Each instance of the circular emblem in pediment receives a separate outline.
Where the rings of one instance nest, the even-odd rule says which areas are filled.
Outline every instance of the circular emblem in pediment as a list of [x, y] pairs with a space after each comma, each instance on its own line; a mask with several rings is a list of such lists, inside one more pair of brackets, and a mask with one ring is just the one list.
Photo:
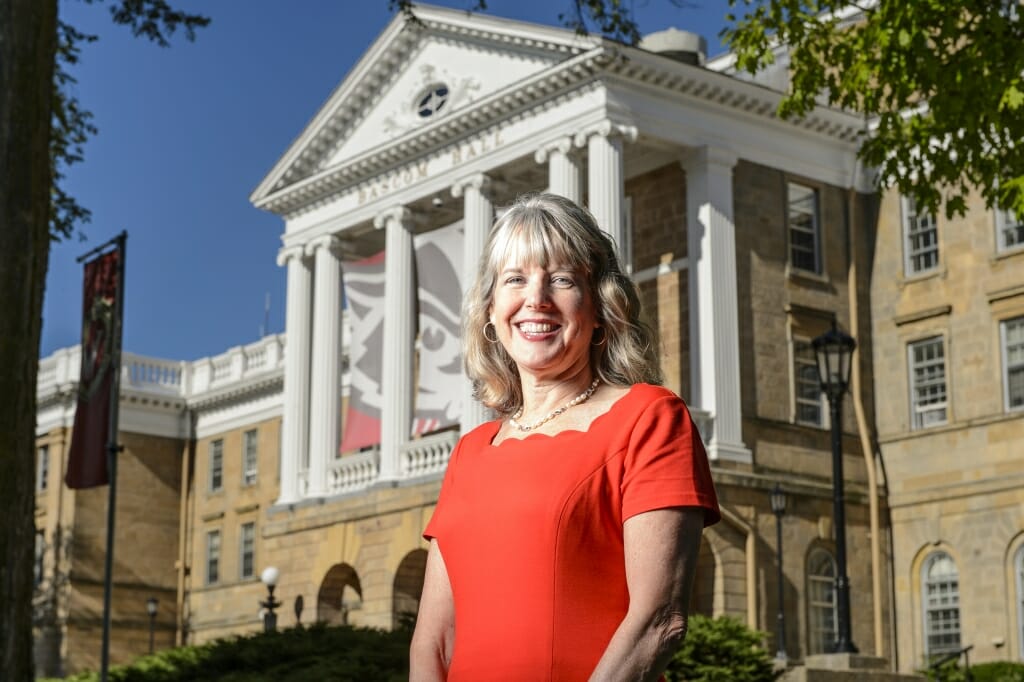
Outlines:
[[417, 114], [420, 119], [427, 119], [439, 115], [442, 110], [448, 101], [449, 95], [449, 88], [445, 83], [435, 82], [420, 91], [414, 100], [414, 108]]

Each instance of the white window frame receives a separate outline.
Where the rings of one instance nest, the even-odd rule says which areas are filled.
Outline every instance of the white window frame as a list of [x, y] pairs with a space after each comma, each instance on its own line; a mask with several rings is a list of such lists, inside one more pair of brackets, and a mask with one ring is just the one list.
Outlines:
[[220, 581], [220, 563], [222, 543], [221, 531], [219, 529], [207, 531], [206, 538], [205, 585], [217, 585]]
[[[902, 196], [901, 201], [901, 228], [903, 239], [904, 265], [904, 275], [909, 276], [914, 276], [933, 271], [939, 267], [941, 256], [937, 223], [937, 218], [932, 214], [922, 214], [917, 211], [913, 198]], [[912, 246], [912, 240], [916, 236], [927, 232], [933, 233], [934, 247], [914, 250]], [[922, 256], [934, 251], [934, 262], [930, 265], [919, 269], [915, 267], [915, 259]], [[927, 220], [922, 226], [922, 219]]]
[[[960, 606], [959, 570], [953, 557], [947, 551], [939, 550], [930, 554], [921, 565], [921, 594], [923, 643], [926, 661], [932, 656], [959, 651], [962, 644], [962, 616]], [[934, 612], [955, 610], [956, 643], [936, 649], [931, 646], [931, 637], [944, 634], [933, 630], [930, 615]], [[929, 573], [933, 565], [944, 557], [948, 558], [956, 572], [951, 582], [946, 575], [946, 580], [930, 580]], [[953, 595], [951, 604], [937, 603], [935, 599], [929, 597], [929, 587], [933, 584], [938, 585], [944, 583], [955, 582], [949, 593]]]
[[[247, 579], [255, 576], [255, 565], [256, 559], [255, 555], [256, 543], [255, 522], [248, 522], [241, 524], [239, 531], [239, 579]], [[248, 569], [246, 571], [246, 558], [248, 554]]]
[[[907, 343], [908, 380], [910, 413], [910, 424], [912, 430], [920, 430], [949, 423], [949, 388], [946, 346], [946, 340], [944, 336], [938, 335]], [[936, 342], [942, 350], [942, 358], [938, 361], [931, 361], [932, 365], [941, 365], [942, 371], [941, 379], [942, 381], [943, 401], [935, 403], [928, 403], [926, 408], [918, 404], [918, 384], [916, 380], [916, 374], [919, 367], [915, 360], [915, 349]], [[931, 421], [930, 413], [936, 413], [941, 410], [942, 415], [940, 420]]]
[[997, 252], [1002, 253], [1018, 251], [1024, 249], [1024, 234], [1021, 234], [1020, 240], [1013, 244], [1007, 244], [1006, 236], [1008, 231], [1012, 230], [1024, 232], [1024, 217], [1018, 216], [1008, 209], [1002, 209], [997, 207], [994, 211], [995, 217], [996, 236]]
[[[838, 603], [835, 590], [836, 562], [832, 553], [823, 547], [815, 547], [808, 555], [806, 565], [808, 621], [807, 630], [809, 654], [827, 653], [837, 637], [838, 619]], [[816, 573], [812, 573], [811, 569], [819, 558], [827, 558], [832, 572], [830, 576]], [[814, 599], [815, 593], [814, 585], [821, 587], [827, 585], [830, 590], [831, 602]], [[825, 618], [816, 619], [815, 614], [823, 614], [830, 609], [832, 629], [815, 626], [816, 622]]]
[[36, 492], [42, 492], [46, 491], [48, 487], [49, 467], [49, 445], [42, 445], [37, 450], [36, 490]]
[[243, 486], [249, 486], [253, 485], [257, 482], [258, 472], [258, 429], [251, 429], [243, 432], [242, 445], [242, 482]]
[[[817, 365], [810, 339], [795, 336], [791, 338], [790, 344], [793, 405], [793, 423], [818, 428], [829, 428], [829, 416], [825, 403], [825, 395], [820, 389]], [[816, 422], [800, 419], [800, 405], [811, 405], [810, 399], [801, 397], [800, 386], [800, 373], [798, 369], [798, 364], [808, 366], [813, 370], [814, 382], [817, 392], [817, 399], [815, 403], [819, 417]], [[798, 358], [798, 346], [806, 346], [811, 354], [809, 359]]]
[[1015, 551], [1013, 564], [1014, 569], [1016, 592], [1018, 655], [1019, 659], [1024, 660], [1024, 544]]
[[1024, 328], [1024, 316], [1023, 316], [1000, 321], [1000, 342], [1002, 357], [1002, 370], [1003, 386], [1004, 408], [1006, 412], [1015, 412], [1024, 410], [1024, 402], [1015, 406], [1011, 406], [1010, 385], [1010, 373], [1011, 369], [1020, 369], [1024, 372], [1024, 360], [1011, 368], [1010, 351], [1007, 330], [1008, 325], [1020, 325]]
[[[797, 271], [812, 273], [816, 275], [823, 274], [822, 259], [822, 237], [820, 199], [820, 193], [819, 189], [808, 184], [796, 181], [788, 180], [786, 186], [786, 217], [788, 260], [791, 268]], [[792, 207], [794, 202], [792, 196], [793, 187], [809, 191], [813, 203], [811, 215], [812, 224], [810, 229], [795, 226], [792, 221], [793, 214]], [[794, 257], [794, 244], [793, 235], [794, 231], [804, 234], [810, 234], [813, 242], [813, 268], [809, 269], [796, 264]], [[799, 251], [803, 254], [807, 252], [801, 247]]]
[[208, 488], [210, 492], [216, 492], [223, 489], [223, 439], [215, 439], [210, 442], [209, 447], [209, 457]]

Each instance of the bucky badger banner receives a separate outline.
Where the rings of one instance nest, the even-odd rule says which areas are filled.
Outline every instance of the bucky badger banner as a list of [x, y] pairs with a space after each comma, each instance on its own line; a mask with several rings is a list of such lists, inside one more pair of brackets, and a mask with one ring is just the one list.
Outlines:
[[361, 261], [345, 264], [343, 271], [345, 295], [352, 327], [349, 348], [351, 386], [347, 412], [344, 421], [344, 432], [339, 451], [348, 452], [380, 443], [382, 397], [381, 393], [385, 278], [384, 251]]
[[450, 226], [415, 236], [416, 269], [418, 274], [419, 330], [419, 346], [418, 383], [412, 434], [422, 434], [458, 424], [460, 419], [459, 384], [462, 369], [460, 339], [460, 312], [462, 297], [462, 288], [460, 280], [463, 239], [463, 224], [460, 220]]
[[[459, 325], [462, 294], [460, 275], [462, 244], [462, 221], [447, 227], [417, 236], [414, 241], [417, 276], [419, 341], [418, 382], [413, 423], [410, 427], [410, 435], [420, 435], [459, 423], [458, 385], [461, 369]], [[381, 252], [364, 260], [346, 264], [343, 270], [346, 298], [351, 322], [350, 352], [351, 386], [340, 452], [349, 452], [380, 443], [382, 400], [382, 352], [384, 344], [385, 255]]]

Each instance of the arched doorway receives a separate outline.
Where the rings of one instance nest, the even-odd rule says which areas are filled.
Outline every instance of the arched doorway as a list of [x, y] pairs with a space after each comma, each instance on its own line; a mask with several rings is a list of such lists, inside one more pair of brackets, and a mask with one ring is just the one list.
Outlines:
[[357, 624], [352, 620], [353, 612], [361, 609], [362, 601], [362, 589], [358, 575], [349, 564], [335, 564], [326, 574], [319, 589], [317, 601], [317, 621], [335, 625]]
[[399, 566], [395, 576], [393, 587], [393, 612], [392, 627], [396, 629], [403, 626], [411, 627], [415, 620], [422, 591], [427, 557], [427, 550], [417, 549], [410, 552], [405, 556]]

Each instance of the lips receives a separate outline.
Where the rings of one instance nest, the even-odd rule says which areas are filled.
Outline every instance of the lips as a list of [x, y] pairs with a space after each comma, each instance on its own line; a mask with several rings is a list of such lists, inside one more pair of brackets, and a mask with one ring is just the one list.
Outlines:
[[525, 333], [547, 333], [553, 331], [558, 328], [558, 325], [548, 322], [522, 322], [517, 325], [520, 330]]

